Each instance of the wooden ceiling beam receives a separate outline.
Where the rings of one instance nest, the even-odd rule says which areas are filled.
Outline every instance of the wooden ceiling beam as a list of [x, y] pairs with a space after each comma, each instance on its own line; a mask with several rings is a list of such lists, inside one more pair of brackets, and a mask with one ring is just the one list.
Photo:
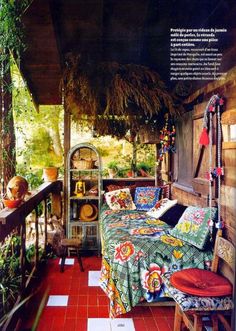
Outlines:
[[64, 63], [65, 61], [64, 56], [62, 50], [61, 38], [59, 36], [63, 35], [62, 34], [62, 32], [60, 28], [61, 24], [61, 23], [59, 20], [59, 12], [58, 10], [60, 6], [61, 1], [49, 0], [49, 5], [50, 13], [52, 21], [57, 48], [60, 64], [61, 72], [63, 69], [65, 64]]

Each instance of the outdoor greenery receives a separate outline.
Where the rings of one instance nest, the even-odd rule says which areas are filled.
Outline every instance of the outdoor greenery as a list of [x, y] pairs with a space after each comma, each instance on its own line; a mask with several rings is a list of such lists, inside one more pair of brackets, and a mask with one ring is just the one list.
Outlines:
[[[20, 290], [21, 282], [20, 256], [20, 251], [21, 241], [19, 236], [13, 234], [13, 235], [6, 239], [4, 243], [0, 245], [0, 316], [7, 313], [12, 307]], [[26, 264], [28, 275], [31, 271], [32, 267], [32, 260], [35, 255], [35, 246], [31, 244], [26, 249]], [[40, 250], [40, 255], [42, 255], [42, 250]]]
[[24, 40], [24, 32], [23, 25], [21, 19], [22, 14], [27, 8], [32, 1], [33, 0], [23, 0], [19, 1], [15, 0], [0, 0], [0, 60], [1, 64], [7, 60], [8, 60], [8, 49], [14, 54], [15, 59], [19, 60], [21, 54], [26, 47]]
[[[43, 182], [42, 175], [42, 167], [57, 165], [63, 172], [63, 149], [62, 145], [63, 135], [63, 111], [62, 107], [56, 106], [48, 107], [50, 106], [41, 107], [38, 113], [35, 109], [27, 89], [16, 66], [12, 66], [13, 87], [13, 104], [16, 138], [16, 145], [17, 173], [25, 177], [28, 181], [30, 185], [30, 189], [34, 189]], [[90, 130], [85, 128], [82, 130], [74, 125], [72, 127], [72, 145], [82, 141], [88, 141], [96, 146], [101, 156], [104, 170], [104, 175], [108, 176], [107, 170], [109, 162], [116, 162], [117, 168], [116, 176], [123, 177], [127, 177], [127, 173], [132, 167], [132, 162], [133, 144], [125, 140], [118, 140], [107, 136], [103, 137], [93, 137]], [[143, 169], [153, 175], [155, 162], [155, 150], [154, 145], [137, 144], [137, 171], [143, 163]]]
[[108, 177], [108, 169], [113, 169], [116, 177], [127, 177], [130, 171], [135, 171], [137, 176], [143, 176], [140, 172], [141, 169], [148, 173], [150, 175], [154, 175], [155, 165], [155, 146], [153, 145], [137, 144], [136, 153], [136, 160], [137, 158], [136, 164], [133, 164], [133, 158], [132, 149], [133, 147], [131, 143], [125, 143], [129, 145], [124, 154], [122, 151], [118, 152], [112, 157], [110, 161], [104, 164], [104, 174], [103, 172], [104, 177]]
[[13, 88], [13, 108], [16, 137], [16, 147], [17, 173], [23, 176], [29, 181], [31, 190], [42, 183], [42, 168], [44, 167], [53, 166], [62, 167], [63, 163], [63, 150], [62, 143], [63, 121], [63, 112], [61, 106], [49, 106], [41, 107], [39, 112], [36, 110], [34, 106], [29, 93], [22, 78], [21, 77], [16, 65], [13, 65], [11, 70], [12, 74]]

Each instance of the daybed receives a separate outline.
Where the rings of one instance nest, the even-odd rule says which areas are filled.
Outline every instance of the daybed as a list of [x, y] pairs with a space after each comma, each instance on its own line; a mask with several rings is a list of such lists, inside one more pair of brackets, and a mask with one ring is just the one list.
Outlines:
[[[101, 214], [100, 226], [102, 241], [102, 255], [103, 253], [100, 285], [110, 299], [110, 317], [115, 317], [129, 311], [136, 305], [143, 301], [151, 302], [166, 298], [167, 294], [162, 282], [161, 276], [164, 272], [177, 270], [185, 268], [196, 267], [204, 269], [209, 268], [210, 262], [212, 258], [212, 247], [209, 240], [209, 232], [205, 234], [201, 233], [199, 241], [201, 241], [200, 247], [196, 238], [192, 240], [192, 235], [188, 227], [185, 223], [181, 223], [182, 230], [188, 232], [190, 239], [186, 241], [177, 234], [176, 228], [172, 230], [173, 226], [177, 223], [181, 215], [183, 216], [187, 211], [186, 207], [176, 204], [159, 218], [155, 218], [147, 214], [147, 210], [118, 210], [111, 204], [104, 203]], [[206, 222], [206, 217], [196, 209], [194, 212], [198, 224]], [[190, 221], [194, 232], [198, 228], [193, 226], [194, 222]], [[175, 238], [170, 231], [176, 231]], [[130, 209], [135, 208], [132, 204]]]

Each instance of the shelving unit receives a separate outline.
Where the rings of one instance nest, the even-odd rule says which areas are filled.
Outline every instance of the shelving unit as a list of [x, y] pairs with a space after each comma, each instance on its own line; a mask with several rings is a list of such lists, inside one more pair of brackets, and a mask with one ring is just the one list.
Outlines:
[[92, 144], [83, 143], [75, 146], [69, 151], [67, 159], [67, 181], [66, 186], [68, 191], [67, 194], [68, 199], [67, 218], [67, 234], [68, 238], [82, 238], [82, 250], [97, 250], [99, 255], [100, 253], [99, 217], [101, 206], [101, 192], [102, 188], [101, 173], [101, 160], [98, 151]]

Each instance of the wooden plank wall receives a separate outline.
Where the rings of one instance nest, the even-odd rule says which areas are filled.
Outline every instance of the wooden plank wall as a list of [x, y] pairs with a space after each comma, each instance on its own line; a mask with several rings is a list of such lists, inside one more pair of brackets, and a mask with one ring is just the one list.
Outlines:
[[[222, 161], [224, 169], [224, 175], [221, 188], [221, 216], [225, 224], [225, 235], [234, 242], [236, 237], [236, 174], [236, 141], [230, 140], [230, 129], [229, 125], [236, 125], [236, 68], [233, 68], [228, 74], [225, 81], [214, 82], [209, 84], [189, 97], [186, 101], [188, 103], [195, 99], [197, 95], [204, 93], [204, 98], [203, 102], [195, 106], [194, 109], [192, 118], [193, 122], [193, 135], [192, 148], [193, 152], [192, 156], [193, 168], [195, 169], [198, 158], [199, 144], [199, 138], [202, 127], [202, 118], [207, 102], [213, 94], [218, 93], [226, 98], [226, 102], [222, 116], [222, 129], [223, 133], [222, 152]], [[204, 178], [205, 174], [209, 167], [208, 164], [208, 157], [206, 151], [202, 161], [198, 176], [198, 180], [202, 180], [202, 188], [196, 185], [196, 179], [194, 179], [194, 169], [193, 171], [192, 178], [193, 183], [192, 187], [184, 187], [183, 183], [178, 183], [178, 175], [176, 175], [176, 168], [184, 167], [184, 162], [186, 161], [180, 159], [177, 152], [176, 159], [178, 159], [178, 165], [173, 167], [174, 177], [176, 180], [172, 187], [172, 198], [178, 199], [178, 202], [187, 205], [193, 205], [206, 206], [208, 189], [206, 181]]]

